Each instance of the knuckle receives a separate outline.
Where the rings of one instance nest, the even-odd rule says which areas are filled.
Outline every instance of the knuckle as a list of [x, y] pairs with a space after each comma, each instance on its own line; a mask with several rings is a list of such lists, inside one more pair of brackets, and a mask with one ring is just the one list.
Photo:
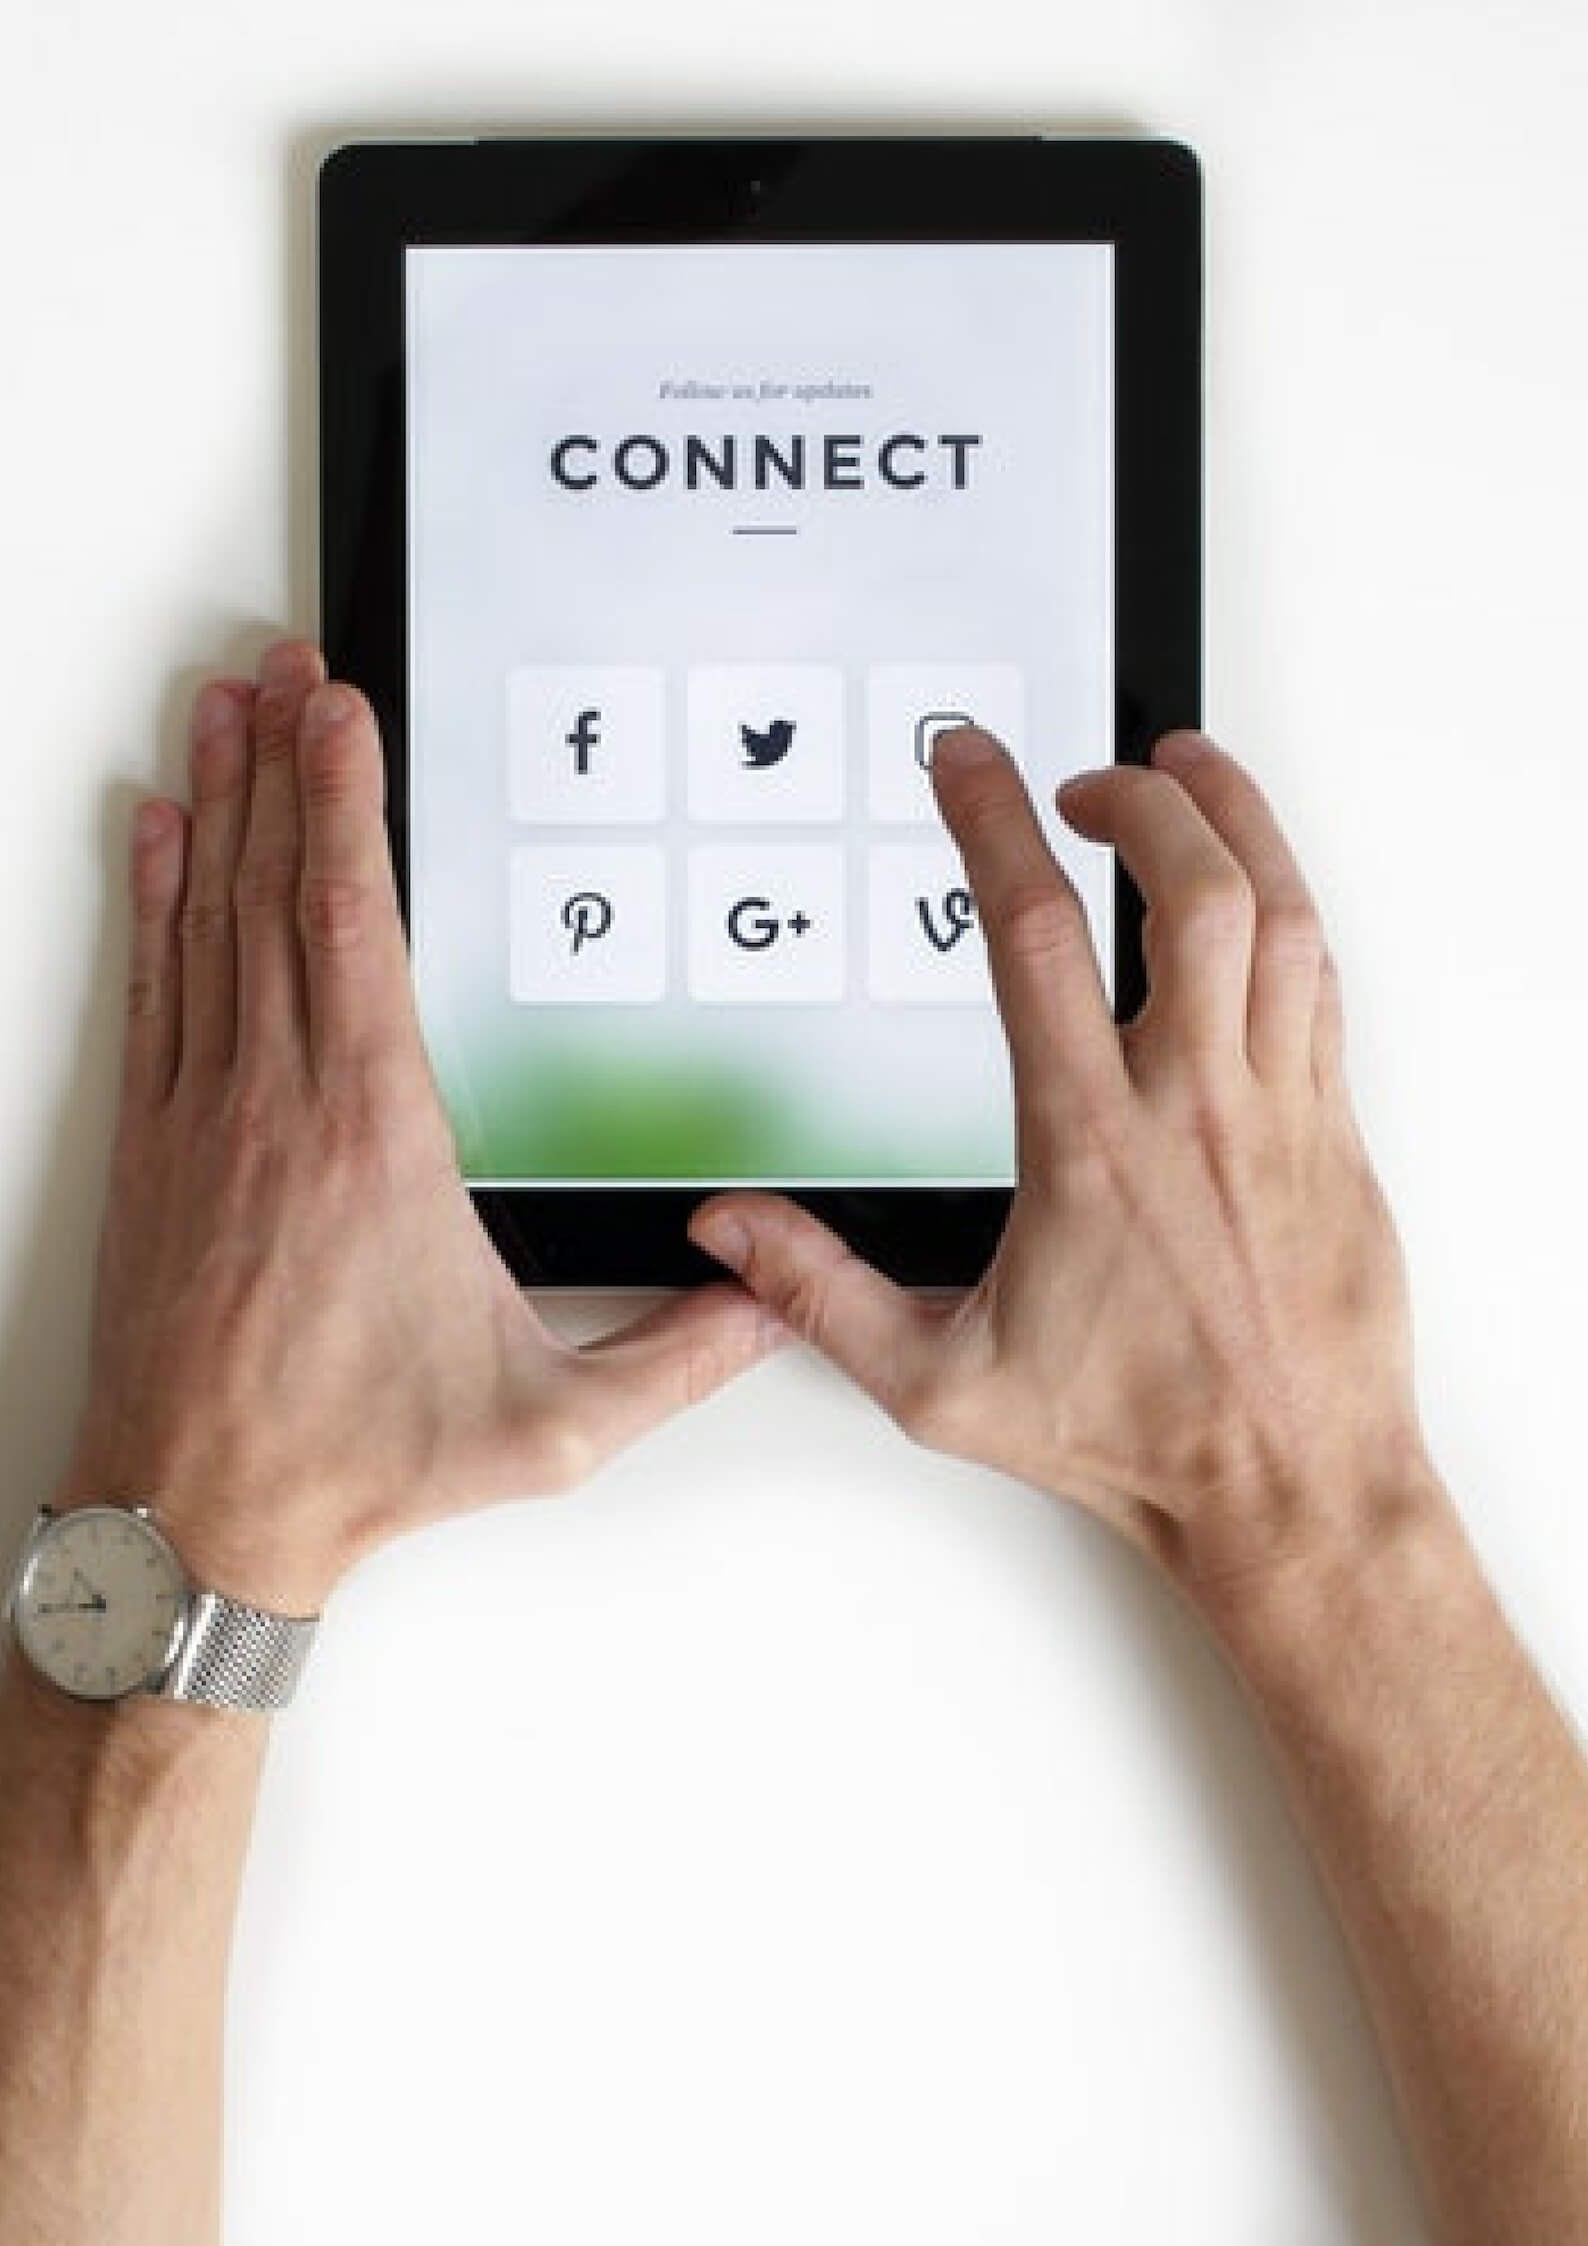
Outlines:
[[336, 1087], [317, 1086], [308, 1110], [317, 1160], [325, 1169], [359, 1165], [379, 1141], [378, 1119], [368, 1104]]
[[754, 1257], [748, 1275], [754, 1290], [793, 1331], [808, 1341], [817, 1341], [826, 1332], [829, 1320], [835, 1267], [796, 1262], [781, 1270], [756, 1269]]
[[130, 1019], [141, 1021], [159, 1015], [164, 999], [164, 980], [157, 970], [150, 968], [134, 968], [128, 978], [126, 988], [126, 1011]]
[[372, 1039], [356, 1052], [348, 1069], [316, 1082], [326, 1150], [358, 1164], [376, 1163], [387, 1173], [411, 1182], [457, 1178], [456, 1142], [423, 1058], [406, 1040], [400, 1044]]
[[1227, 1084], [1200, 1071], [1188, 1081], [1185, 1091], [1184, 1123], [1189, 1139], [1195, 1144], [1220, 1178], [1229, 1178], [1241, 1170], [1252, 1149], [1250, 1121], [1232, 1098]]
[[1257, 919], [1257, 940], [1265, 951], [1282, 959], [1322, 968], [1325, 952], [1322, 930], [1315, 910], [1308, 899], [1288, 898], [1276, 901], [1260, 909]]
[[814, 1340], [826, 1330], [828, 1319], [829, 1285], [824, 1275], [808, 1270], [797, 1270], [779, 1277], [767, 1290], [767, 1297], [778, 1316], [802, 1337]]
[[426, 1193], [443, 1172], [443, 1166], [433, 1159], [421, 1127], [404, 1112], [382, 1108], [357, 1081], [344, 1085], [318, 1086], [311, 1111], [312, 1139], [316, 1161], [324, 1175], [341, 1180], [348, 1191], [365, 1191], [373, 1181], [383, 1190], [395, 1190], [407, 1195]]
[[1083, 1080], [1077, 1086], [1078, 1095], [1067, 1110], [1058, 1150], [1067, 1169], [1084, 1177], [1091, 1191], [1117, 1199], [1143, 1158], [1132, 1103], [1120, 1097], [1112, 1080], [1106, 1088]]
[[952, 784], [951, 802], [956, 826], [960, 832], [973, 838], [1002, 829], [1019, 803], [1020, 791], [1012, 768], [996, 763], [967, 774], [956, 774]]
[[599, 1462], [599, 1449], [584, 1418], [564, 1404], [543, 1411], [537, 1422], [531, 1449], [530, 1469], [536, 1490], [552, 1495], [578, 1486], [588, 1479]]
[[1236, 868], [1198, 872], [1185, 883], [1174, 903], [1173, 919], [1181, 939], [1195, 949], [1220, 947], [1250, 941], [1255, 915], [1255, 898], [1248, 879]]
[[1040, 963], [1070, 954], [1090, 943], [1084, 917], [1076, 901], [1050, 880], [1028, 880], [1015, 887], [1004, 901], [999, 917], [999, 932], [1004, 950], [1013, 958], [1029, 963]]
[[1091, 1217], [1118, 1207], [1120, 1180], [1130, 1167], [1129, 1108], [1112, 1081], [1106, 1085], [1093, 1080], [1088, 1072], [1078, 1072], [1063, 1084], [1041, 1084], [1022, 1098], [1018, 1115], [1020, 1191], [1056, 1223], [1068, 1223], [1067, 1210], [1083, 1206]]
[[243, 916], [277, 911], [294, 896], [298, 884], [299, 862], [296, 847], [256, 847], [245, 854], [238, 868], [233, 885], [233, 903], [238, 914]]
[[364, 938], [368, 925], [369, 895], [368, 885], [355, 879], [318, 875], [305, 878], [300, 889], [299, 904], [301, 934], [308, 949], [327, 954], [341, 953], [358, 945]]
[[243, 1068], [237, 1078], [221, 1111], [227, 1171], [245, 1185], [260, 1165], [276, 1160], [281, 1155], [288, 1125], [277, 1089], [268, 1076]]
[[230, 933], [232, 917], [230, 902], [195, 894], [187, 899], [181, 911], [178, 926], [180, 940], [185, 947], [192, 949], [209, 948], [224, 940]]
[[297, 714], [304, 695], [302, 689], [288, 686], [265, 686], [260, 689], [255, 706], [254, 759], [256, 769], [279, 763], [292, 756], [295, 747]]

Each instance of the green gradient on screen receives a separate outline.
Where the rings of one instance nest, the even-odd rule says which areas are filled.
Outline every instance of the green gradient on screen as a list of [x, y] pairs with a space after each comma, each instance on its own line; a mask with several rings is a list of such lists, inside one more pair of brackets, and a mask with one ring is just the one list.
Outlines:
[[[948, 908], [965, 879], [922, 770], [927, 739], [949, 714], [971, 712], [1006, 738], [1107, 961], [1112, 955], [1112, 867], [1053, 810], [1058, 783], [1114, 753], [1113, 249], [1095, 241], [410, 243], [405, 255], [411, 930], [420, 1017], [471, 1183], [512, 1189], [728, 1185], [1006, 1187], [1015, 1167], [1009, 1069], [979, 932]], [[630, 443], [659, 470], [653, 483], [618, 466]], [[782, 727], [770, 764], [747, 753]]]
[[[782, 1102], [748, 1070], [624, 1059], [600, 1051], [561, 1051], [517, 1067], [499, 1054], [478, 1053], [467, 1071], [467, 1087], [442, 1082], [468, 1181], [499, 1181], [744, 1181], [766, 1179], [919, 1180], [923, 1168], [918, 1141], [907, 1165], [890, 1149], [881, 1123], [874, 1138], [851, 1131], [835, 1136], [814, 1102]], [[946, 1134], [933, 1167], [943, 1178], [994, 1179], [1009, 1172], [1010, 1150], [1002, 1116], [995, 1111], [975, 1142]]]

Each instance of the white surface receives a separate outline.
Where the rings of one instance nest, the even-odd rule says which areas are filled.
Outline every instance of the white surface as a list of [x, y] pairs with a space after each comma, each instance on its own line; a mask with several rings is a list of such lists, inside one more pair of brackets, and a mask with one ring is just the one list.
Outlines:
[[[1054, 5], [769, 11], [602, 0], [573, 11], [286, 0], [265, 15], [177, 0], [11, 8], [0, 63], [9, 314], [0, 388], [7, 666], [1, 1404], [16, 1521], [60, 1463], [78, 1387], [119, 995], [121, 905], [100, 901], [136, 786], [178, 777], [181, 708], [198, 670], [314, 617], [308, 240], [313, 159], [345, 129], [560, 124], [1144, 125], [1185, 134], [1206, 156], [1210, 203], [1209, 718], [1270, 783], [1321, 892], [1347, 976], [1359, 1096], [1412, 1260], [1427, 1413], [1439, 1457], [1524, 1628], [1580, 1709], [1588, 1700], [1580, 1353], [1588, 1312], [1582, 919], [1584, 581], [1588, 16], [1561, 5]], [[1112, 2246], [1399, 2246], [1419, 2235], [1380, 2083], [1338, 1949], [1234, 1691], [1191, 1627], [1099, 1533], [1024, 1492], [915, 1457], [811, 1363], [786, 1360], [668, 1435], [578, 1500], [489, 1516], [391, 1552], [348, 1589], [271, 1762], [235, 1969], [230, 2246], [479, 2236], [571, 2246], [1105, 2240]]]

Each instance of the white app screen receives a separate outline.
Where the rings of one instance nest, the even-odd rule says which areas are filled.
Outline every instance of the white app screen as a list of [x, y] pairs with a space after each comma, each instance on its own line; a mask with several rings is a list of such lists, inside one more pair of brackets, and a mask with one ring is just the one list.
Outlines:
[[1108, 245], [413, 247], [406, 253], [410, 701], [409, 819], [413, 956], [423, 1026], [472, 1183], [1010, 1183], [1014, 1169], [1009, 1072], [974, 904], [933, 801], [926, 769], [937, 732], [970, 719], [998, 734], [1023, 766], [1052, 843], [1081, 892], [1108, 984], [1112, 978], [1112, 861], [1062, 830], [1051, 803], [1059, 781], [1113, 755], [1113, 309]]

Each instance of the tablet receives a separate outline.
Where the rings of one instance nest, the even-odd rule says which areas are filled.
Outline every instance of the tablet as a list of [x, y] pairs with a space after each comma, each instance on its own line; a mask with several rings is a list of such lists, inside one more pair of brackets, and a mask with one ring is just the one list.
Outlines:
[[523, 1281], [590, 1286], [691, 1282], [712, 1268], [685, 1240], [688, 1211], [711, 1190], [749, 1183], [791, 1192], [906, 1283], [960, 1284], [980, 1272], [999, 1233], [1015, 1173], [1010, 1077], [973, 903], [926, 777], [936, 733], [973, 719], [1013, 751], [1086, 906], [1117, 1014], [1141, 1000], [1140, 904], [1109, 856], [1061, 829], [1053, 790], [1074, 769], [1146, 755], [1158, 732], [1200, 714], [1200, 190], [1194, 159], [1172, 143], [992, 140], [545, 141], [351, 145], [328, 158], [320, 182], [323, 634], [330, 666], [369, 693], [386, 740], [391, 830], [423, 1028], [466, 1176], [488, 1228]]

